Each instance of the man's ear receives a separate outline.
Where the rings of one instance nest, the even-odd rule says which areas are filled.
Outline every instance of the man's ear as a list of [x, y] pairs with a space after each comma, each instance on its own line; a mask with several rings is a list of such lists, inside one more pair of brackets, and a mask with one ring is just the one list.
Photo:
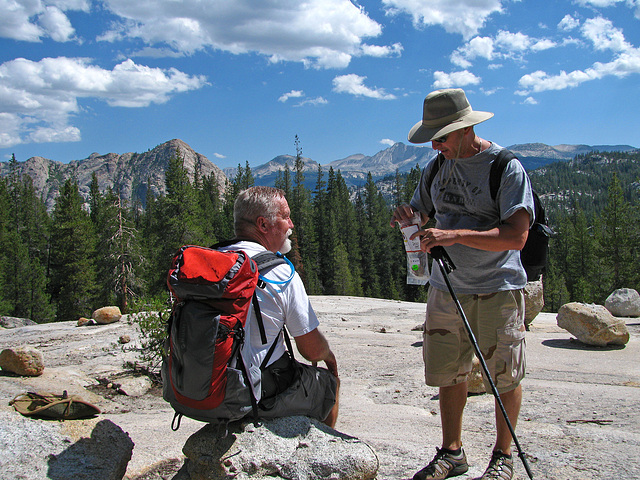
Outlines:
[[268, 222], [266, 218], [261, 216], [256, 219], [256, 225], [258, 229], [261, 233], [267, 233], [268, 229]]

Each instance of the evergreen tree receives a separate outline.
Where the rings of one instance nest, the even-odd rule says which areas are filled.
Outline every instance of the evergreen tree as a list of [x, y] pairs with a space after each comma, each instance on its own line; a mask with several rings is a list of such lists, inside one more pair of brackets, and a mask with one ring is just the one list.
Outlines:
[[633, 241], [634, 237], [633, 232], [632, 210], [629, 204], [624, 198], [622, 188], [618, 176], [614, 174], [608, 190], [608, 200], [603, 213], [602, 226], [602, 235], [600, 243], [603, 268], [607, 282], [603, 284], [609, 293], [618, 288], [630, 288], [629, 286], [635, 284], [635, 280], [637, 268], [637, 258], [633, 258], [633, 253], [636, 249]]
[[81, 316], [90, 315], [94, 308], [94, 297], [96, 289], [96, 278], [94, 261], [96, 240], [89, 214], [84, 210], [82, 197], [80, 196], [77, 181], [69, 179], [65, 182], [55, 203], [51, 233], [50, 274], [50, 280], [49, 287], [53, 301], [56, 307], [56, 321], [76, 320]]
[[50, 321], [54, 314], [46, 289], [47, 283], [45, 266], [48, 254], [48, 234], [49, 220], [44, 204], [37, 196], [31, 177], [19, 175], [17, 163], [13, 156], [10, 165], [11, 171], [8, 178], [10, 183], [3, 182], [3, 192], [0, 196], [0, 203], [4, 204], [1, 210], [4, 212], [2, 226], [0, 226], [0, 246], [3, 252], [0, 268], [0, 282], [2, 289], [0, 296], [0, 306], [7, 315], [28, 318], [38, 322]]
[[158, 198], [154, 210], [155, 217], [149, 226], [149, 244], [153, 246], [147, 254], [150, 264], [149, 281], [153, 295], [165, 291], [166, 285], [165, 275], [175, 253], [182, 245], [203, 243], [204, 238], [196, 195], [190, 180], [181, 155], [177, 150], [176, 156], [171, 158], [165, 175], [166, 195]]

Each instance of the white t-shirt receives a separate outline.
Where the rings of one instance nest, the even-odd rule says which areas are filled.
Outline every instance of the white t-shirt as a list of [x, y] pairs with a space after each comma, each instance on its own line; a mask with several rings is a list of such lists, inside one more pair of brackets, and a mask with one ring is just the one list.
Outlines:
[[[264, 325], [267, 339], [267, 343], [263, 346], [253, 306], [250, 309], [245, 328], [245, 344], [243, 348], [243, 356], [252, 366], [259, 367], [266, 356], [267, 352], [285, 324], [290, 335], [294, 337], [301, 336], [318, 328], [319, 322], [310, 302], [303, 283], [296, 271], [291, 278], [292, 268], [289, 264], [281, 264], [270, 269], [263, 275], [266, 279], [286, 283], [280, 284], [266, 283], [265, 288], [256, 288], [257, 296]], [[242, 250], [252, 257], [258, 253], [267, 251], [265, 247], [255, 242], [249, 241], [240, 241], [219, 250]], [[286, 349], [283, 337], [281, 334], [277, 339], [278, 343], [268, 363], [272, 363], [283, 355]]]

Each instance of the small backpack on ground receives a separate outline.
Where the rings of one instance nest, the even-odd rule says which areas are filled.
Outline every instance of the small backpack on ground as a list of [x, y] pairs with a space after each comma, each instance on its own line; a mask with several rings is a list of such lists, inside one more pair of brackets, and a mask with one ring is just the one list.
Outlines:
[[[162, 364], [163, 397], [176, 411], [172, 425], [173, 430], [178, 430], [182, 415], [204, 422], [222, 424], [241, 419], [253, 411], [254, 420], [258, 418], [257, 403], [261, 386], [261, 370], [257, 367], [248, 367], [242, 356], [242, 347], [244, 343], [244, 329], [250, 307], [253, 303], [263, 344], [267, 343], [255, 289], [261, 285], [260, 272], [279, 264], [288, 263], [283, 257], [272, 252], [263, 252], [251, 258], [243, 251], [220, 251], [214, 248], [187, 245], [182, 247], [175, 256], [168, 274], [167, 282], [174, 301], [169, 321], [165, 352]], [[276, 345], [275, 340], [262, 365], [267, 363]]]
[[[555, 235], [553, 231], [546, 223], [545, 211], [536, 192], [532, 190], [534, 201], [535, 222], [530, 226], [528, 237], [524, 247], [520, 252], [521, 262], [526, 272], [528, 282], [539, 280], [546, 267], [549, 247], [549, 239]], [[492, 164], [490, 172], [490, 191], [491, 197], [495, 202], [500, 185], [502, 175], [508, 163], [513, 159], [517, 158], [513, 153], [506, 149], [502, 149]], [[441, 153], [434, 161], [427, 183], [428, 191], [444, 158]], [[431, 219], [435, 214], [435, 210], [428, 214]]]

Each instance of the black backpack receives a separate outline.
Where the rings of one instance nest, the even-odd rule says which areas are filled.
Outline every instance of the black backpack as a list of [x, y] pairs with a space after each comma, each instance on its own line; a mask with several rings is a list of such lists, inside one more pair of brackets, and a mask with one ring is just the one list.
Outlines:
[[[536, 192], [532, 189], [534, 204], [535, 222], [531, 225], [526, 243], [520, 253], [521, 262], [526, 272], [528, 282], [539, 280], [546, 267], [549, 247], [549, 239], [555, 235], [554, 231], [547, 225], [545, 211]], [[502, 149], [492, 164], [490, 172], [490, 191], [491, 197], [495, 202], [498, 192], [502, 175], [508, 163], [513, 159], [517, 158], [513, 153], [506, 149]], [[428, 191], [444, 158], [441, 153], [434, 161], [427, 183]], [[428, 214], [431, 219], [435, 214], [435, 209]]]

